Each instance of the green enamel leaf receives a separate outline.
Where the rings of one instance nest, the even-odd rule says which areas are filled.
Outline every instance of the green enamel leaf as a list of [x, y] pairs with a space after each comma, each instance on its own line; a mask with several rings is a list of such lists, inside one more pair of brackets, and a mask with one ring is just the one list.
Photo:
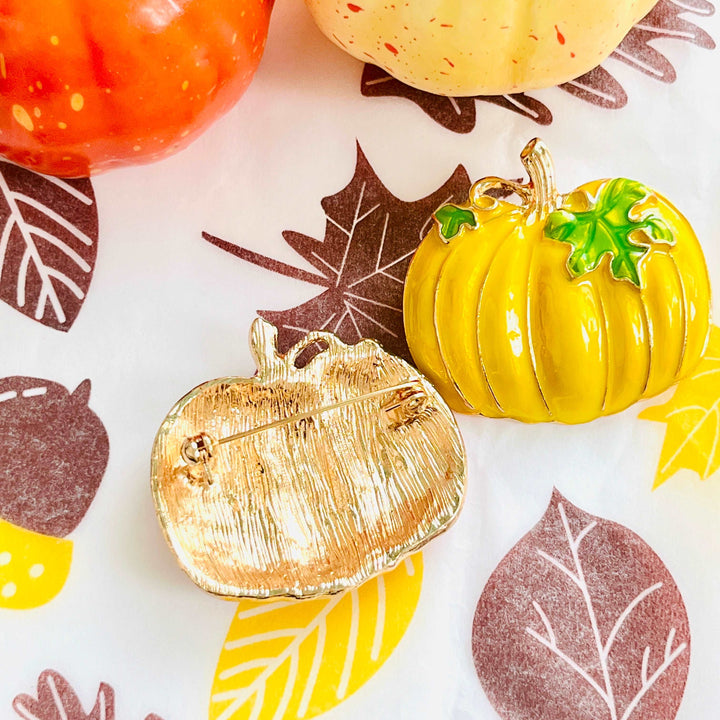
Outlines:
[[572, 276], [579, 277], [595, 269], [606, 253], [611, 256], [611, 271], [614, 278], [628, 280], [640, 288], [639, 264], [653, 243], [673, 244], [675, 240], [672, 232], [656, 209], [651, 208], [639, 213], [635, 209], [653, 193], [648, 187], [638, 182], [618, 177], [601, 187], [593, 205], [586, 211], [572, 212], [566, 209], [561, 209], [550, 214], [545, 227], [546, 237], [573, 245], [567, 264]]
[[443, 206], [434, 213], [434, 218], [438, 224], [440, 233], [445, 240], [449, 240], [457, 236], [460, 232], [464, 224], [472, 228], [477, 228], [477, 221], [474, 214], [471, 210], [451, 204]]

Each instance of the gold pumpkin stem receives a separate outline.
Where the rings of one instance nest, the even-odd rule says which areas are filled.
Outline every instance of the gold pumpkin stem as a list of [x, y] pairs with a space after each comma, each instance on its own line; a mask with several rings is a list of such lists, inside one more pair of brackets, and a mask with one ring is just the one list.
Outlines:
[[556, 210], [560, 202], [560, 195], [556, 187], [554, 165], [548, 148], [542, 140], [535, 138], [528, 143], [521, 153], [521, 159], [530, 177], [530, 185], [533, 195], [531, 205], [540, 216], [545, 216]]
[[530, 184], [522, 184], [502, 178], [492, 176], [483, 178], [475, 183], [472, 187], [470, 193], [470, 202], [476, 207], [480, 209], [486, 209], [496, 204], [496, 201], [490, 193], [494, 190], [499, 190], [509, 195], [515, 194], [520, 198], [524, 205], [532, 205], [534, 202], [534, 194]]

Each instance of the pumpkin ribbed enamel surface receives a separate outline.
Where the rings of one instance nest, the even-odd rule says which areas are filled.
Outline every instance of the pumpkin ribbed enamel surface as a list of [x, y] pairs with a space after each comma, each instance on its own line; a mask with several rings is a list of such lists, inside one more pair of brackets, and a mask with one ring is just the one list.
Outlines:
[[[701, 248], [689, 223], [667, 199], [648, 189], [649, 195], [631, 208], [630, 215], [640, 223], [646, 217], [662, 226], [669, 242], [649, 242], [637, 266], [639, 284], [613, 275], [611, 253], [603, 253], [594, 268], [574, 278], [569, 268], [571, 244], [548, 237], [548, 214], [486, 197], [481, 207], [471, 205], [458, 209], [474, 216], [447, 242], [436, 225], [419, 247], [407, 275], [404, 300], [405, 324], [408, 343], [418, 367], [433, 380], [450, 406], [457, 411], [512, 418], [533, 422], [555, 420], [574, 424], [622, 410], [639, 399], [661, 393], [693, 368], [704, 350], [709, 330], [709, 280]], [[588, 183], [558, 201], [561, 213], [552, 212], [551, 218], [587, 211], [588, 202], [617, 187], [642, 187], [639, 183], [605, 180]], [[627, 246], [631, 255], [644, 248], [631, 242]]]
[[416, 0], [392, 4], [378, 0], [305, 0], [318, 25], [328, 38], [358, 59], [376, 64], [404, 83], [432, 93], [451, 95], [504, 94], [551, 86], [578, 77], [600, 64], [620, 43], [631, 27], [652, 9], [657, 0], [516, 0], [512, 2], [492, 0], [443, 0]]

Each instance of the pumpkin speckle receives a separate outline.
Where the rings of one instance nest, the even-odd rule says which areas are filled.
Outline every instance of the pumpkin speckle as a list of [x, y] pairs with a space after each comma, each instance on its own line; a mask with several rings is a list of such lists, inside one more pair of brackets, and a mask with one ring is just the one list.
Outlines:
[[0, 74], [4, 80], [5, 79], [7, 78], [6, 66], [5, 61], [4, 54], [0, 53]]
[[349, 10], [355, 13], [357, 13], [363, 11], [362, 7], [352, 3], [348, 3], [347, 6]]
[[555, 28], [559, 44], [564, 45], [566, 41], [564, 36], [559, 29], [557, 25], [554, 25]]
[[61, 121], [60, 120], [57, 124], [58, 128], [63, 130], [66, 129], [67, 129], [67, 125], [65, 122]]
[[186, 91], [188, 89], [189, 85], [189, 81], [188, 80], [184, 80], [181, 86], [181, 87], [183, 91]]
[[42, 90], [43, 87], [41, 81], [39, 80], [37, 81], [36, 82], [36, 87], [41, 90]]
[[50, 43], [54, 46], [60, 45], [59, 44], [59, 40], [58, 36], [54, 35], [50, 37]]
[[34, 112], [35, 117], [37, 118], [41, 117], [41, 111], [39, 107], [35, 107], [33, 112]]
[[392, 45], [391, 44], [386, 42], [385, 44], [385, 48], [391, 52], [396, 55], [398, 54], [398, 50]]
[[16, 103], [12, 108], [12, 113], [14, 120], [30, 133], [34, 130], [34, 125], [32, 120], [24, 107]]
[[449, 59], [446, 57], [444, 58], [443, 58], [450, 66], [454, 68], [455, 66], [453, 62]]
[[82, 94], [78, 93], [74, 93], [70, 99], [70, 104], [72, 109], [77, 112], [81, 111], [84, 105], [84, 98]]
[[539, 38], [535, 35], [533, 34], [529, 34], [528, 37], [533, 40], [538, 41]]
[[139, 145], [134, 145], [133, 148], [134, 151], [137, 152], [141, 150], [141, 146]]

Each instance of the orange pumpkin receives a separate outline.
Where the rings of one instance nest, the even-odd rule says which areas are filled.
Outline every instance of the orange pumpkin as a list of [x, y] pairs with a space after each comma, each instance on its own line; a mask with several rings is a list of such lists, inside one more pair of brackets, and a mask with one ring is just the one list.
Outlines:
[[100, 3], [83, 0], [2, 0], [0, 7], [0, 155], [39, 172], [70, 177], [84, 176], [119, 166], [153, 161], [180, 150], [235, 104], [249, 84], [262, 56], [273, 0], [185, 0], [179, 3], [161, 0], [104, 0]]

